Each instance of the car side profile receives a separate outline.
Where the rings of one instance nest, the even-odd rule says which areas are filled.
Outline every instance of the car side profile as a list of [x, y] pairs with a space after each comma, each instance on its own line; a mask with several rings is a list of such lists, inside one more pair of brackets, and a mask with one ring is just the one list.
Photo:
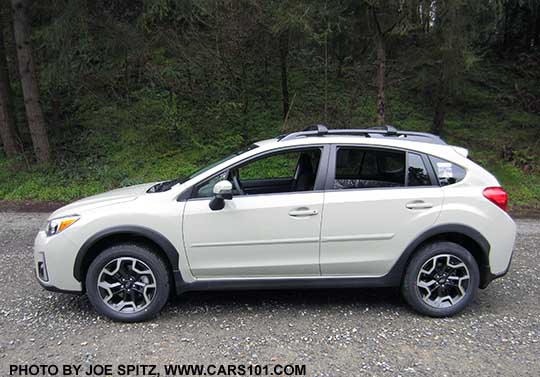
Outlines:
[[38, 281], [45, 289], [62, 292], [85, 293], [98, 312], [114, 320], [131, 322], [146, 320], [158, 314], [171, 295], [196, 290], [313, 288], [400, 287], [405, 300], [416, 312], [433, 317], [451, 316], [461, 311], [473, 300], [478, 288], [486, 288], [492, 280], [504, 275], [509, 269], [517, 227], [507, 212], [507, 195], [494, 176], [468, 158], [466, 149], [448, 145], [440, 138], [430, 134], [397, 130], [390, 126], [368, 129], [331, 130], [319, 125], [305, 130], [258, 142], [185, 178], [122, 188], [74, 202], [54, 212], [36, 238], [34, 248], [35, 269]]

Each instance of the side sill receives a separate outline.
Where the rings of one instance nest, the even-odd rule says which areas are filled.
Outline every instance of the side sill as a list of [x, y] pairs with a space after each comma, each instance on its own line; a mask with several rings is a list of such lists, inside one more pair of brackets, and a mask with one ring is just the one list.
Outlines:
[[277, 279], [238, 279], [224, 280], [202, 281], [196, 281], [189, 283], [183, 282], [176, 278], [176, 290], [177, 294], [192, 291], [211, 291], [234, 290], [268, 290], [291, 289], [305, 289], [354, 288], [396, 287], [399, 286], [399, 279], [395, 279], [391, 276], [386, 276], [375, 278], [327, 278], [323, 277], [319, 278]]

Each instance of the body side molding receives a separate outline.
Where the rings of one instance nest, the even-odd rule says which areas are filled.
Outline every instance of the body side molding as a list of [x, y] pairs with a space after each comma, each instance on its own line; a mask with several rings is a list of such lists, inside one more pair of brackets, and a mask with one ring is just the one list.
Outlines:
[[[433, 227], [421, 234], [408, 245], [394, 265], [386, 275], [378, 277], [331, 277], [279, 279], [229, 279], [201, 280], [188, 283], [183, 281], [179, 272], [175, 276], [176, 290], [178, 294], [189, 291], [227, 290], [262, 289], [289, 289], [293, 288], [304, 289], [335, 288], [357, 288], [380, 287], [396, 287], [400, 286], [404, 271], [413, 252], [425, 241], [438, 235], [453, 233], [461, 234], [470, 238], [478, 244], [485, 257], [488, 261], [490, 246], [486, 239], [475, 229], [461, 224], [441, 224]], [[486, 276], [484, 287], [494, 278], [490, 276]], [[489, 273], [489, 266], [486, 266], [488, 271], [480, 271], [484, 273]]]

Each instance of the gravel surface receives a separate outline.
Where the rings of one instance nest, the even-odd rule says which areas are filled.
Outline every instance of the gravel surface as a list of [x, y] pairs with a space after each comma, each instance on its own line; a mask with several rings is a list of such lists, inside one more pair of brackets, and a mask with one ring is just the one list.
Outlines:
[[493, 282], [488, 289], [481, 291], [472, 305], [460, 315], [447, 319], [434, 319], [418, 316], [407, 308], [395, 289], [192, 293], [180, 297], [168, 304], [160, 316], [151, 322], [132, 324], [115, 323], [95, 314], [86, 297], [51, 293], [42, 290], [33, 277], [32, 247], [34, 235], [47, 217], [42, 213], [0, 213], [0, 376], [8, 376], [10, 364], [82, 364], [84, 369], [96, 364], [119, 363], [161, 364], [174, 363], [271, 364], [305, 364], [309, 376], [352, 376], [356, 375], [411, 376], [449, 376], [453, 375], [492, 376], [540, 375], [540, 268], [539, 264], [540, 220], [518, 220], [518, 238], [511, 270], [505, 278]]

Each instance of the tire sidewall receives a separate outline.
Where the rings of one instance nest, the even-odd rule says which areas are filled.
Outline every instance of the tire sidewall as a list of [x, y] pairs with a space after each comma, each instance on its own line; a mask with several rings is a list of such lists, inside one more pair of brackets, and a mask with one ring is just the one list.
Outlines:
[[[454, 315], [461, 311], [471, 303], [475, 296], [478, 289], [480, 276], [478, 266], [474, 258], [469, 251], [457, 244], [450, 242], [435, 242], [419, 250], [414, 256], [408, 266], [406, 272], [402, 286], [402, 292], [405, 299], [416, 311], [429, 316], [438, 317], [445, 317]], [[460, 300], [457, 304], [447, 308], [436, 308], [425, 303], [417, 286], [417, 280], [418, 274], [422, 266], [431, 258], [441, 254], [447, 254], [456, 256], [463, 261], [469, 270], [470, 282], [464, 298]]]
[[[85, 281], [86, 286], [87, 296], [97, 312], [115, 321], [132, 322], [145, 321], [157, 315], [166, 303], [168, 299], [170, 291], [170, 281], [169, 274], [165, 265], [161, 259], [149, 249], [143, 246], [122, 244], [110, 247], [106, 249], [97, 256], [91, 264], [88, 270]], [[97, 286], [97, 280], [104, 266], [113, 260], [120, 257], [131, 257], [139, 259], [147, 265], [151, 270], [156, 280], [156, 292], [151, 302], [146, 308], [136, 313], [121, 313], [114, 310], [105, 304], [101, 298]]]

